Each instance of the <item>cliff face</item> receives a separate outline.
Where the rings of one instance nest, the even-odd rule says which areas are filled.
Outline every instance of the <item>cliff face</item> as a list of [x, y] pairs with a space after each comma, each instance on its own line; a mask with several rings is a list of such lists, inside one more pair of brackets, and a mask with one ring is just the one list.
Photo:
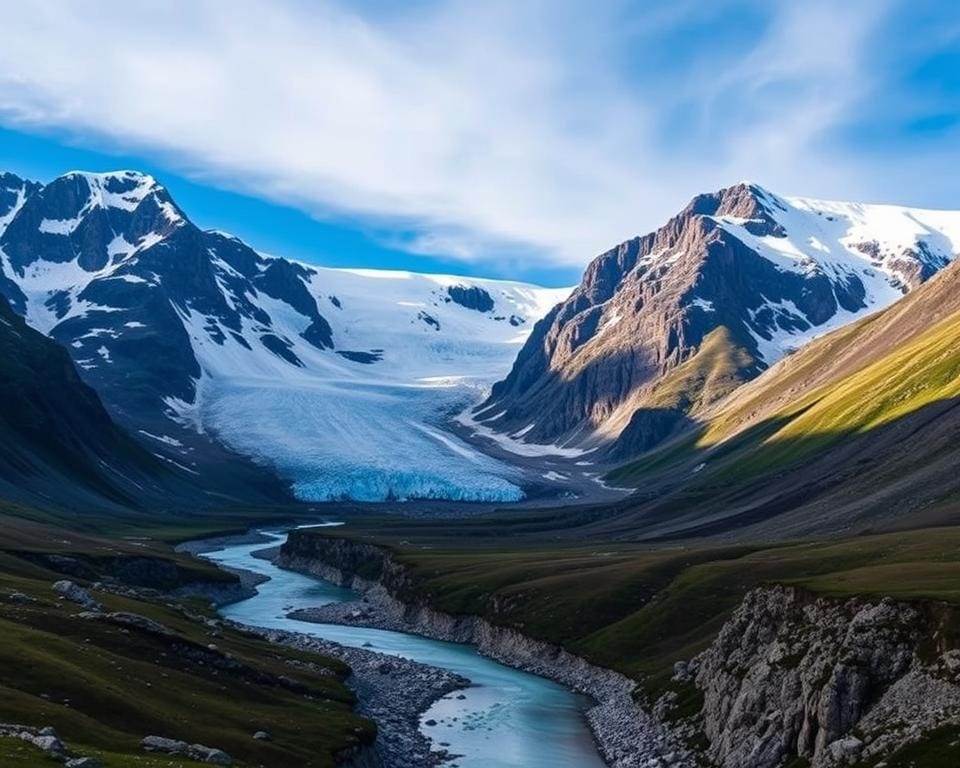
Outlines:
[[953, 649], [947, 630], [948, 608], [892, 601], [815, 599], [790, 587], [756, 589], [746, 597], [709, 649], [686, 665], [678, 665], [676, 677], [693, 682], [705, 694], [702, 721], [713, 763], [724, 768], [773, 768], [795, 755], [808, 760], [812, 768], [831, 768], [881, 758], [935, 728], [960, 721], [960, 651]]

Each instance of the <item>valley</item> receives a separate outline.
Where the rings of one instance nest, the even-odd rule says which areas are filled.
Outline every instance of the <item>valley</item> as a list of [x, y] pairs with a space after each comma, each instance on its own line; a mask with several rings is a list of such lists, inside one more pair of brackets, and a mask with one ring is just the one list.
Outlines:
[[349, 2], [345, 0], [139, 3], [4, 3], [0, 52], [0, 768], [957, 768], [960, 764], [960, 177], [960, 6], [943, 0], [810, 2]]
[[[0, 663], [11, 698], [9, 758], [30, 766], [46, 727], [67, 750], [113, 765], [159, 765], [156, 752], [187, 757], [223, 751], [237, 765], [472, 766], [603, 765], [745, 768], [950, 765], [960, 724], [956, 455], [957, 217], [954, 213], [781, 197], [750, 183], [699, 196], [664, 227], [600, 255], [574, 290], [440, 274], [322, 268], [261, 253], [225, 233], [197, 228], [154, 178], [134, 172], [67, 174], [44, 186], [6, 175], [0, 231], [0, 314], [7, 396], [0, 404], [6, 532], [0, 547], [0, 607], [30, 676]], [[163, 703], [174, 689], [145, 683], [158, 673], [210, 715], [191, 721]], [[109, 696], [127, 697], [135, 680], [157, 691], [128, 719]], [[97, 647], [97, 679], [66, 662], [89, 644]], [[65, 580], [80, 604], [53, 590]]]

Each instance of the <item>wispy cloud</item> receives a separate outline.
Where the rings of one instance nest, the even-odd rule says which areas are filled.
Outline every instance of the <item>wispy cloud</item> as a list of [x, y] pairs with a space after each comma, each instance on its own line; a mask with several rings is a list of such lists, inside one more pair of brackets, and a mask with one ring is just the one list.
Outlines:
[[[120, 2], [51, 2], [10, 7], [4, 9], [4, 45], [0, 47], [0, 113], [7, 124], [65, 129], [122, 147], [156, 152], [195, 177], [302, 207], [317, 216], [360, 216], [416, 235], [400, 238], [405, 248], [475, 261], [508, 251], [552, 264], [582, 264], [601, 248], [655, 225], [695, 192], [751, 176], [784, 192], [869, 193], [862, 168], [825, 145], [828, 133], [848, 119], [876, 86], [871, 71], [871, 37], [887, 6], [856, 1], [839, 10], [835, 3], [720, 4], [714, 34], [699, 28], [700, 46], [680, 45], [703, 5], [552, 2], [431, 2], [404, 4], [313, 2], [170, 2], [157, 6]], [[755, 33], [721, 50], [718, 41], [747, 9], [755, 19]], [[663, 53], [642, 59], [636, 53], [656, 39]]]

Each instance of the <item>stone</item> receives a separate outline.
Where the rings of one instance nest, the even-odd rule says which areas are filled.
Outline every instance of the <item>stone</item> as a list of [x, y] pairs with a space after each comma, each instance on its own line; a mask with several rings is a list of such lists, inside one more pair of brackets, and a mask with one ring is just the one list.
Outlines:
[[55, 735], [29, 735], [28, 733], [24, 739], [50, 755], [56, 758], [64, 756], [66, 752], [65, 744]]
[[186, 756], [188, 752], [189, 746], [187, 742], [158, 736], [147, 736], [141, 742], [141, 746], [145, 751]]
[[187, 756], [198, 761], [213, 765], [230, 766], [233, 762], [232, 757], [222, 750], [208, 747], [198, 744], [193, 744], [188, 746]]
[[230, 766], [233, 762], [231, 756], [222, 750], [199, 744], [189, 744], [184, 741], [156, 736], [147, 736], [141, 742], [142, 748], [147, 751], [168, 754], [183, 757], [213, 765]]
[[269, 731], [259, 730], [254, 733], [253, 737], [255, 740], [268, 741], [273, 740]]
[[78, 758], [70, 759], [65, 764], [66, 768], [103, 768], [102, 762], [93, 757], [80, 757]]
[[113, 612], [107, 613], [99, 611], [90, 611], [79, 614], [81, 618], [88, 620], [103, 620], [126, 627], [131, 627], [162, 636], [169, 637], [175, 634], [172, 630], [153, 620], [138, 614], [126, 612]]
[[851, 736], [832, 742], [828, 747], [830, 753], [833, 759], [841, 765], [847, 765], [856, 762], [863, 750], [864, 745], [862, 741], [855, 737]]
[[91, 609], [100, 609], [100, 604], [92, 597], [88, 591], [72, 581], [68, 580], [60, 580], [51, 585], [54, 592], [64, 599]]

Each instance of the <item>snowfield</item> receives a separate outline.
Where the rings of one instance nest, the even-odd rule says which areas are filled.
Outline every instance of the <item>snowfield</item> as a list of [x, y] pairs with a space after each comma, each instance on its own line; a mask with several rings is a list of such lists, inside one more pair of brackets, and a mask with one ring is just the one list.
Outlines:
[[[826, 322], [800, 332], [794, 327], [797, 320], [807, 325], [805, 315], [791, 302], [767, 302], [764, 308], [771, 311], [779, 327], [764, 336], [751, 329], [764, 361], [770, 365], [816, 338], [839, 328], [861, 317], [889, 306], [918, 284], [951, 262], [960, 251], [960, 211], [916, 209], [892, 205], [832, 201], [798, 197], [782, 197], [757, 186], [762, 199], [768, 204], [776, 222], [782, 226], [786, 237], [753, 235], [746, 227], [747, 222], [731, 216], [714, 217], [715, 221], [746, 245], [783, 270], [806, 274], [821, 271], [837, 284], [855, 278], [864, 288], [865, 307], [855, 313], [841, 308]], [[707, 311], [714, 310], [707, 302], [700, 301], [699, 306]]]

